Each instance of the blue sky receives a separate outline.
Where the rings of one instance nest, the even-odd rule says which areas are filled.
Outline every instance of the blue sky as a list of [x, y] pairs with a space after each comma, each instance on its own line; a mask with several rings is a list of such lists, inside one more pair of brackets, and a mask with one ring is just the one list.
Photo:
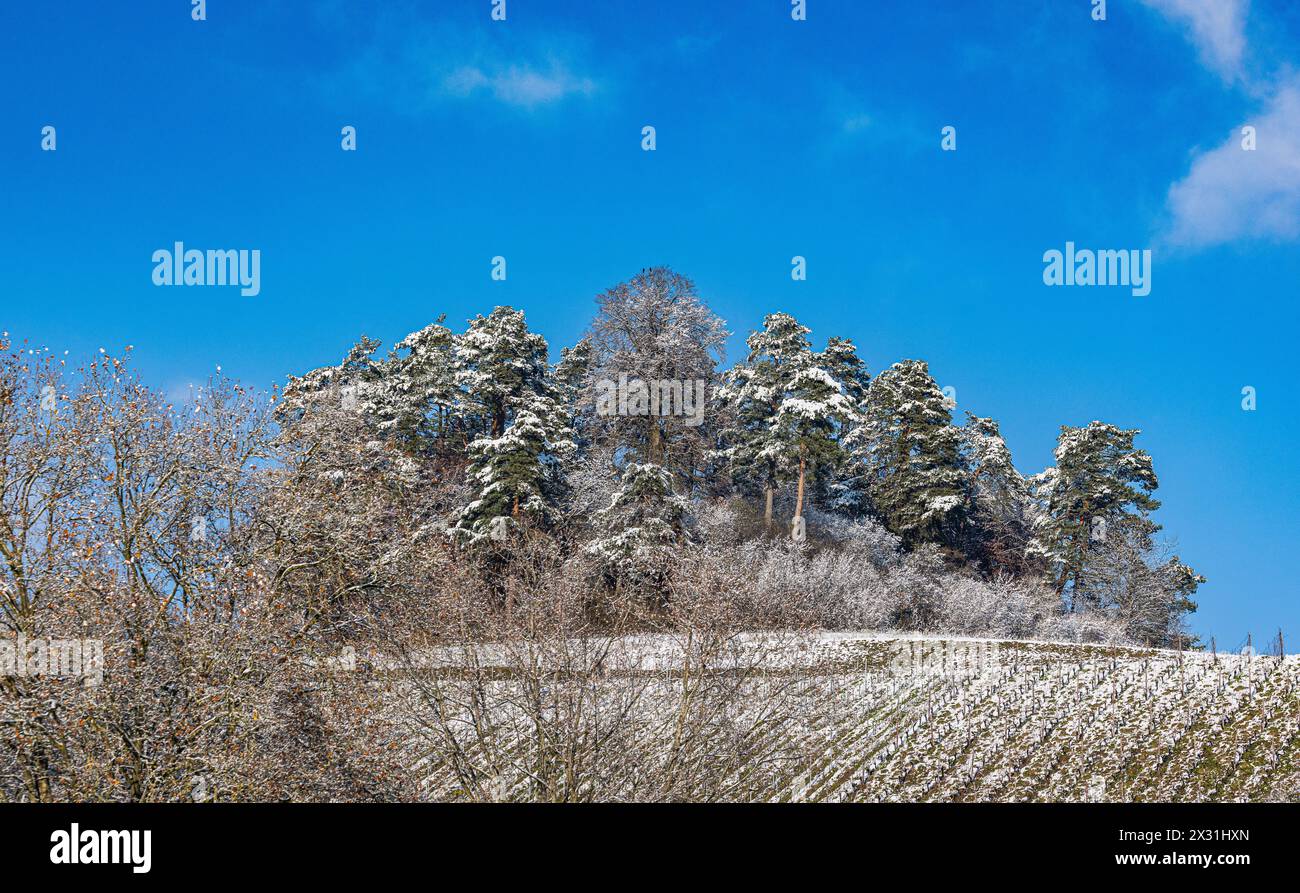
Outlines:
[[[132, 3], [13, 3], [0, 6], [0, 81], [6, 85], [0, 156], [0, 270], [7, 290], [0, 327], [34, 344], [79, 354], [131, 344], [145, 377], [175, 394], [216, 367], [261, 387], [339, 358], [361, 332], [390, 343], [445, 313], [454, 326], [501, 303], [522, 307], [556, 352], [582, 335], [597, 292], [653, 264], [685, 272], [734, 332], [731, 359], [766, 312], [786, 310], [825, 337], [852, 336], [873, 372], [904, 357], [926, 358], [939, 384], [956, 388], [959, 408], [998, 418], [1023, 472], [1049, 465], [1059, 426], [1099, 419], [1140, 430], [1161, 479], [1159, 518], [1184, 559], [1209, 577], [1193, 629], [1227, 647], [1277, 630], [1300, 637], [1300, 601], [1289, 557], [1297, 542], [1296, 299], [1300, 270], [1300, 7], [1282, 0], [1109, 0], [1105, 22], [1092, 20], [1092, 1], [1018, 2], [808, 0], [806, 21], [792, 21], [789, 0], [624, 2], [508, 0], [506, 22], [491, 21], [491, 0], [371, 3], [208, 0], [206, 21], [192, 21], [188, 0], [138, 0]], [[180, 240], [192, 247], [261, 249], [262, 293], [242, 298], [236, 288], [155, 288], [151, 253]], [[1078, 247], [1153, 250], [1152, 292], [1043, 285], [1043, 251]], [[342, 126], [357, 127], [358, 151], [340, 150]], [[57, 127], [57, 151], [40, 151], [43, 126]], [[1256, 126], [1257, 151], [1241, 150], [1241, 126]], [[807, 257], [808, 280], [791, 280], [792, 256]], [[940, 150], [940, 129], [957, 128], [957, 151]], [[641, 150], [642, 126], [657, 128], [657, 151]], [[507, 258], [508, 280], [491, 280], [491, 258]], [[1257, 388], [1258, 410], [1241, 410], [1242, 387]]]

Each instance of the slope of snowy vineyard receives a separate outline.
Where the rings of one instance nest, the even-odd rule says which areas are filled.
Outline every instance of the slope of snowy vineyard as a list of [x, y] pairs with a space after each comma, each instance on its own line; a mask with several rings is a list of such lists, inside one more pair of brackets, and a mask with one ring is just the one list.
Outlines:
[[[1072, 644], [927, 638], [892, 638], [833, 634], [802, 641], [786, 649], [778, 675], [790, 680], [779, 715], [762, 724], [770, 752], [796, 756], [746, 768], [732, 798], [771, 802], [976, 801], [1212, 801], [1300, 800], [1300, 658], [1199, 653]], [[454, 775], [427, 753], [421, 758], [430, 799], [465, 799]], [[672, 681], [661, 681], [662, 697], [643, 695], [638, 710], [673, 709]], [[672, 661], [671, 647], [646, 642], [646, 663], [661, 669]], [[500, 799], [527, 799], [523, 776], [500, 782]], [[644, 716], [647, 735], [661, 735], [663, 726]], [[527, 740], [505, 743], [526, 751]]]

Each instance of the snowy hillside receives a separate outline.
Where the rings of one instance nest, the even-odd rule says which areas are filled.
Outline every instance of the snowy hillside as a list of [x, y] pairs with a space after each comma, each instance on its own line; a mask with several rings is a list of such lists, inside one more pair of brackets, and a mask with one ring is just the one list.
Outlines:
[[[767, 739], [751, 746], [758, 758], [743, 765], [724, 799], [772, 801], [1178, 801], [1294, 799], [1300, 796], [1300, 658], [1212, 654], [1068, 644], [827, 634], [786, 647], [784, 666], [768, 669], [788, 683], [788, 699], [753, 728]], [[452, 772], [430, 765], [426, 791], [434, 799], [461, 799], [466, 795]], [[527, 771], [498, 783], [494, 799], [528, 799]], [[642, 640], [637, 647], [655, 652], [650, 662], [661, 669], [671, 662], [671, 650]], [[645, 735], [671, 741], [653, 717], [642, 717]], [[642, 698], [639, 709], [651, 713], [653, 699]], [[513, 745], [527, 751], [528, 734]]]

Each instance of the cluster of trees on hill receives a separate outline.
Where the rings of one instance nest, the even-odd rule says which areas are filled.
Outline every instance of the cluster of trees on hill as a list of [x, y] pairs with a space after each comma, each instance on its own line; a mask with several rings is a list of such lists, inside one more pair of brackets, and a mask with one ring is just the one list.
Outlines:
[[[54, 351], [0, 341], [0, 632], [13, 653], [32, 643], [95, 640], [104, 658], [92, 684], [47, 666], [0, 678], [0, 800], [413, 799], [423, 796], [421, 767], [430, 754], [456, 769], [462, 796], [493, 799], [497, 778], [526, 771], [536, 798], [594, 797], [601, 778], [641, 779], [640, 797], [676, 800], [742, 775], [764, 723], [792, 709], [753, 633], [794, 638], [816, 629], [905, 629], [983, 636], [1187, 644], [1181, 621], [1202, 578], [1176, 558], [1159, 555], [1151, 458], [1133, 444], [1138, 433], [1098, 422], [1061, 431], [1054, 468], [1022, 477], [993, 419], [969, 416], [959, 425], [923, 361], [906, 360], [871, 376], [849, 340], [830, 337], [821, 351], [790, 314], [768, 315], [738, 365], [722, 368], [726, 328], [681, 275], [652, 268], [601, 294], [588, 336], [554, 358], [519, 310], [501, 306], [455, 333], [441, 319], [383, 352], [365, 337], [337, 364], [291, 379], [280, 394], [257, 394], [220, 375], [176, 403], [134, 374], [128, 353], [103, 352], [76, 369]], [[642, 643], [671, 640], [679, 676], [648, 685]], [[458, 667], [449, 675], [422, 672], [429, 648]], [[649, 703], [666, 723], [650, 740], [642, 735]]]
[[[954, 407], [921, 360], [901, 360], [873, 377], [850, 339], [831, 336], [817, 352], [808, 329], [787, 313], [773, 313], [747, 338], [748, 356], [724, 370], [725, 324], [702, 302], [690, 280], [666, 268], [651, 268], [600, 294], [589, 334], [551, 363], [545, 338], [528, 330], [523, 311], [500, 306], [456, 334], [439, 320], [378, 356], [379, 343], [364, 337], [340, 363], [290, 380], [276, 409], [286, 436], [347, 430], [364, 443], [381, 443], [453, 487], [420, 530], [421, 540], [442, 537], [480, 560], [501, 565], [523, 537], [547, 536], [558, 554], [583, 557], [595, 599], [604, 593], [661, 601], [696, 552], [727, 549], [756, 558], [745, 577], [752, 585], [776, 556], [805, 564], [804, 573], [817, 574], [814, 556], [873, 541], [872, 568], [884, 571], [901, 562], [949, 580], [1016, 582], [1055, 594], [1055, 612], [1118, 622], [1127, 638], [1157, 644], [1186, 644], [1182, 620], [1203, 577], [1158, 546], [1152, 458], [1134, 443], [1139, 432], [1096, 421], [1081, 427], [1062, 426], [1053, 467], [1030, 477], [1017, 471], [996, 420], [967, 413], [961, 424], [953, 420]], [[931, 606], [908, 603], [885, 612], [885, 625], [944, 624]], [[682, 403], [698, 381], [708, 393], [701, 412]], [[847, 623], [842, 605], [820, 619], [824, 623]]]

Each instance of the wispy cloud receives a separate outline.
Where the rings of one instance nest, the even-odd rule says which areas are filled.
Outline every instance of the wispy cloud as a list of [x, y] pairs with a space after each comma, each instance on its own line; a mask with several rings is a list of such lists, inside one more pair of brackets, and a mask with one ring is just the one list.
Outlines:
[[1249, 123], [1256, 128], [1256, 150], [1245, 151], [1239, 129], [1224, 144], [1196, 158], [1187, 176], [1172, 185], [1168, 194], [1169, 221], [1163, 240], [1174, 247], [1197, 248], [1243, 239], [1267, 239], [1292, 240], [1300, 237], [1300, 78], [1283, 85], [1268, 101], [1260, 116]]
[[[501, 28], [444, 20], [426, 21], [414, 7], [398, 4], [367, 20], [352, 23], [358, 45], [348, 62], [323, 79], [322, 87], [331, 94], [361, 92], [408, 112], [420, 112], [448, 102], [491, 102], [510, 109], [528, 111], [593, 97], [602, 89], [602, 81], [589, 72], [583, 41], [567, 34], [529, 34], [524, 40]], [[319, 24], [338, 27], [337, 18], [317, 19]]]
[[1203, 64], [1227, 82], [1233, 82], [1243, 76], [1242, 66], [1246, 48], [1245, 26], [1249, 7], [1249, 0], [1140, 0], [1144, 4], [1162, 15], [1185, 31], [1188, 38], [1197, 49]]
[[598, 87], [592, 78], [573, 74], [562, 61], [550, 60], [544, 69], [520, 64], [512, 64], [496, 69], [477, 64], [461, 66], [445, 76], [442, 83], [444, 90], [451, 96], [466, 98], [481, 94], [488, 95], [502, 103], [527, 109], [560, 101], [571, 96], [590, 97]]
[[845, 133], [855, 133], [868, 129], [872, 124], [872, 120], [871, 116], [865, 113], [850, 113], [843, 118], [842, 123], [842, 128]]
[[[820, 130], [825, 147], [834, 155], [842, 152], [885, 151], [911, 153], [922, 149], [932, 141], [918, 123], [915, 109], [855, 90], [838, 80], [827, 80], [821, 84], [824, 128]], [[934, 140], [937, 146], [938, 131], [935, 127]]]

